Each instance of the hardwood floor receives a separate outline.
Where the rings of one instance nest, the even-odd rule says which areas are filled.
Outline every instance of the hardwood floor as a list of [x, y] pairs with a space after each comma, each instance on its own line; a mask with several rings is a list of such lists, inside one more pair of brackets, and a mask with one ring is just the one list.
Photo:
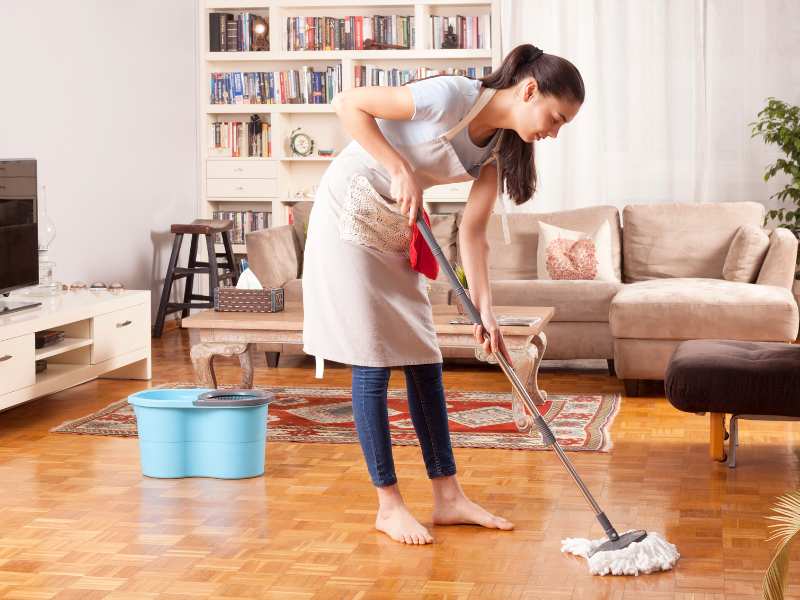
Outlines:
[[[642, 528], [661, 531], [683, 555], [674, 572], [632, 578], [591, 577], [583, 561], [560, 554], [560, 540], [565, 537], [601, 537], [602, 531], [571, 480], [551, 452], [455, 449], [462, 486], [473, 499], [516, 523], [513, 532], [490, 531], [471, 526], [433, 527], [434, 545], [413, 547], [397, 544], [373, 529], [375, 498], [358, 445], [268, 443], [265, 477], [228, 481], [205, 479], [158, 480], [140, 476], [137, 440], [49, 433], [49, 429], [68, 419], [77, 418], [149, 385], [192, 379], [187, 333], [173, 330], [154, 342], [153, 382], [100, 380], [0, 413], [0, 598], [17, 599], [287, 599], [424, 598], [736, 600], [760, 597], [761, 581], [775, 545], [769, 542], [766, 516], [775, 496], [798, 487], [798, 424], [743, 421], [736, 470], [708, 459], [708, 418], [676, 412], [654, 386], [651, 397], [625, 398], [612, 430], [614, 449], [609, 453], [569, 453], [574, 463], [618, 529]], [[265, 385], [350, 385], [350, 370], [327, 363], [325, 380], [313, 379], [313, 361], [297, 356], [270, 370], [259, 355], [255, 383]], [[400, 487], [413, 513], [430, 527], [431, 492], [418, 447], [394, 447]], [[622, 385], [600, 365], [598, 371], [545, 370], [540, 387], [551, 392], [622, 392]], [[446, 388], [505, 390], [509, 385], [497, 367], [445, 363]], [[800, 554], [793, 552], [787, 597], [800, 597]], [[218, 372], [223, 383], [238, 380], [238, 362], [222, 360]], [[393, 373], [390, 386], [403, 387], [402, 373]]]

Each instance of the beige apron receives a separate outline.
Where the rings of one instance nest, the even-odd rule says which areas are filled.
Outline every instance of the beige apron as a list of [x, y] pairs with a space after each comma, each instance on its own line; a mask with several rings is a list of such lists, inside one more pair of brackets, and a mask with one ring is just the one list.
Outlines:
[[[391, 177], [381, 164], [354, 140], [331, 163], [321, 178], [309, 220], [303, 262], [302, 286], [304, 314], [303, 351], [316, 357], [316, 378], [323, 378], [325, 359], [351, 365], [385, 367], [442, 362], [442, 356], [437, 341], [425, 276], [411, 268], [409, 261], [410, 229], [407, 216], [399, 213], [399, 205], [390, 199]], [[491, 88], [483, 88], [478, 99], [460, 122], [447, 132], [425, 143], [409, 145], [392, 144], [410, 163], [422, 188], [475, 179], [464, 168], [451, 143], [454, 136], [469, 124], [496, 92]], [[503, 217], [503, 230], [509, 242], [501, 194], [502, 185], [498, 177], [498, 199]], [[494, 150], [484, 164], [499, 159]]]

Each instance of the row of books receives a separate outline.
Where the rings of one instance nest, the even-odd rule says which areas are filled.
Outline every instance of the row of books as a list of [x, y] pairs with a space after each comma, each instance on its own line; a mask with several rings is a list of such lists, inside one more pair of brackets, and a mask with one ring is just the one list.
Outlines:
[[211, 52], [230, 51], [269, 51], [269, 20], [259, 15], [251, 13], [242, 13], [236, 14], [220, 12], [210, 12], [209, 17], [209, 48]]
[[319, 104], [329, 103], [342, 88], [342, 64], [326, 67], [325, 71], [315, 71], [311, 66], [304, 66], [299, 70], [255, 72], [213, 72], [210, 77], [210, 103], [215, 104], [296, 104], [300, 103]]
[[[271, 227], [272, 217], [271, 212], [255, 211], [213, 211], [213, 219], [228, 220], [233, 221], [234, 228], [231, 234], [231, 242], [234, 244], [245, 244], [245, 235], [251, 232]], [[222, 244], [222, 239], [220, 234], [216, 234], [216, 244]]]
[[354, 83], [355, 87], [368, 86], [398, 86], [414, 80], [441, 74], [460, 75], [476, 78], [488, 75], [491, 71], [491, 66], [458, 68], [436, 69], [425, 67], [419, 67], [415, 69], [385, 69], [372, 65], [362, 65], [354, 67]]
[[371, 49], [369, 41], [375, 44], [390, 44], [408, 49], [414, 47], [415, 38], [414, 31], [414, 16], [382, 15], [362, 16], [353, 16], [337, 17], [301, 16], [287, 17], [286, 33], [287, 37], [287, 51], [306, 50], [358, 50]]
[[[449, 16], [431, 15], [432, 49], [451, 48], [474, 49], [487, 48], [491, 47], [490, 40], [491, 22], [489, 14], [474, 16], [465, 16], [461, 15]], [[442, 46], [447, 35], [455, 36], [450, 40], [456, 44]]]
[[258, 115], [252, 115], [250, 122], [232, 121], [217, 121], [209, 124], [209, 144], [208, 154], [212, 156], [237, 157], [272, 157], [271, 132], [271, 125], [269, 121], [262, 121]]

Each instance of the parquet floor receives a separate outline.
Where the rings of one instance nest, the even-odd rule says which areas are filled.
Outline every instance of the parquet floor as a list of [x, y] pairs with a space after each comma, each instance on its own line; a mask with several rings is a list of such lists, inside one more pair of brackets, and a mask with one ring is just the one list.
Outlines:
[[[615, 446], [611, 453], [569, 453], [616, 527], [657, 529], [678, 546], [683, 558], [673, 572], [634, 578], [592, 578], [581, 560], [561, 555], [558, 542], [565, 536], [600, 537], [601, 531], [580, 495], [551, 452], [455, 449], [462, 485], [472, 498], [517, 523], [514, 532], [491, 531], [469, 526], [432, 528], [437, 543], [419, 548], [399, 545], [373, 529], [375, 498], [358, 445], [268, 443], [266, 476], [233, 482], [208, 479], [160, 480], [145, 478], [139, 473], [137, 440], [49, 433], [50, 427], [100, 408], [145, 386], [145, 382], [100, 380], [0, 413], [0, 598], [7, 599], [267, 599], [548, 599], [737, 600], [760, 597], [761, 580], [773, 550], [764, 516], [776, 495], [798, 487], [799, 424], [743, 422], [738, 468], [732, 471], [708, 459], [706, 419], [674, 411], [655, 387], [653, 397], [625, 399], [612, 431]], [[418, 447], [394, 447], [401, 489], [413, 512], [430, 527], [431, 494]], [[298, 356], [268, 371], [261, 356], [255, 383], [267, 385], [349, 385], [349, 369], [327, 365], [325, 382], [313, 379], [313, 363]], [[154, 343], [154, 384], [191, 379], [187, 334], [178, 330]], [[551, 392], [622, 392], [621, 384], [602, 370], [585, 372], [554, 370], [541, 375], [542, 387]], [[509, 386], [500, 371], [490, 366], [445, 364], [445, 384], [450, 388], [500, 390]], [[787, 597], [800, 597], [800, 564], [794, 551]], [[236, 381], [235, 363], [221, 361], [220, 380]], [[403, 386], [402, 373], [392, 375], [391, 386]]]

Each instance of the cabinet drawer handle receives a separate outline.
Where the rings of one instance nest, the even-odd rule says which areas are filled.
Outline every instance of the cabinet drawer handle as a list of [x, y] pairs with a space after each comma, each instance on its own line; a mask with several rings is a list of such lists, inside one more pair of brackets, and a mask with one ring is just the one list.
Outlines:
[[233, 169], [235, 170], [233, 171], [238, 172], [243, 172], [244, 169], [241, 167], [237, 167]]
[[117, 323], [115, 327], [120, 328], [128, 326], [132, 324], [132, 322], [131, 320], [127, 320], [120, 323]]
[[235, 186], [235, 189], [239, 190], [243, 190], [245, 189], [244, 186]]
[[11, 355], [5, 355], [1, 357], [0, 358], [0, 362], [4, 362], [9, 360], [14, 357]]

